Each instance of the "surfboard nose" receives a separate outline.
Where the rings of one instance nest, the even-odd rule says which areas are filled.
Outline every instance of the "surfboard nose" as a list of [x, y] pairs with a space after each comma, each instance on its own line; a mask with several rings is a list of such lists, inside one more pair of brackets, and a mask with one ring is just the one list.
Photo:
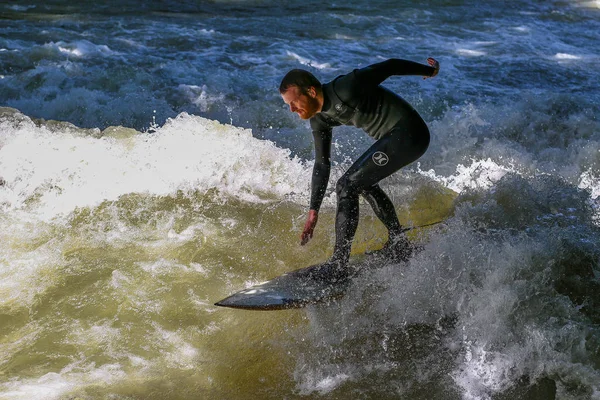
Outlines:
[[290, 308], [293, 307], [284, 296], [262, 289], [255, 287], [254, 287], [238, 292], [215, 303], [216, 306], [241, 309], [258, 310], [274, 310]]
[[243, 290], [215, 303], [216, 306], [253, 310], [279, 310], [304, 307], [308, 304], [313, 304], [340, 297], [348, 287], [351, 275], [345, 274], [340, 274], [336, 266], [329, 263], [323, 263], [290, 272], [258, 285]]

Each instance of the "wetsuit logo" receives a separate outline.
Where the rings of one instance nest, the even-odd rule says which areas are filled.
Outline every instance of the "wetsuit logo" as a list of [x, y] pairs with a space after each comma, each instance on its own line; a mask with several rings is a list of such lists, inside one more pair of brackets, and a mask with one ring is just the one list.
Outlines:
[[375, 164], [379, 166], [385, 166], [389, 161], [389, 157], [384, 153], [380, 151], [376, 151], [372, 156], [372, 159]]

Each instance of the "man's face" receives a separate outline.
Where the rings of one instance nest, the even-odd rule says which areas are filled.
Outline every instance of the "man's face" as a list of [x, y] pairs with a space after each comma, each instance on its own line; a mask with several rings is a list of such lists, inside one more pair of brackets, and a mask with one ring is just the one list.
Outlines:
[[320, 104], [316, 97], [316, 92], [313, 87], [309, 89], [308, 94], [303, 94], [298, 86], [290, 86], [286, 92], [281, 95], [285, 103], [290, 106], [290, 111], [298, 114], [301, 119], [309, 119], [315, 115], [319, 110]]

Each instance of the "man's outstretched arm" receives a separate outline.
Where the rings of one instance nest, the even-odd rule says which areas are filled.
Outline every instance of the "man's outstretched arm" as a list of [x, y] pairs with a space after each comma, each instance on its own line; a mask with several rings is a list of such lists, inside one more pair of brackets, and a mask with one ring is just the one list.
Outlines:
[[413, 75], [422, 76], [426, 78], [436, 76], [439, 70], [439, 64], [434, 58], [427, 58], [428, 65], [422, 64], [407, 60], [399, 59], [390, 59], [379, 63], [373, 64], [363, 68], [355, 70], [356, 77], [367, 84], [378, 85], [391, 76], [396, 75]]

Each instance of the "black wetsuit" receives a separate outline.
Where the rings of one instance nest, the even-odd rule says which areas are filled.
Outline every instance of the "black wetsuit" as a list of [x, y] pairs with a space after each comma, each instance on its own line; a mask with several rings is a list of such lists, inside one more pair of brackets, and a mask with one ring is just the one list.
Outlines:
[[332, 260], [344, 263], [348, 260], [352, 242], [358, 223], [359, 194], [363, 196], [373, 208], [375, 213], [388, 229], [391, 237], [403, 234], [392, 202], [377, 183], [405, 166], [417, 160], [427, 149], [430, 139], [429, 131], [425, 123], [413, 107], [398, 95], [379, 85], [391, 75], [410, 75], [431, 76], [435, 71], [434, 67], [399, 59], [390, 59], [343, 75], [323, 85], [324, 104], [321, 111], [310, 120], [315, 146], [315, 162], [312, 178], [311, 209], [319, 211], [329, 181], [332, 128], [341, 125], [352, 125], [364, 130], [377, 141], [361, 156], [354, 163], [337, 182], [336, 242]]

